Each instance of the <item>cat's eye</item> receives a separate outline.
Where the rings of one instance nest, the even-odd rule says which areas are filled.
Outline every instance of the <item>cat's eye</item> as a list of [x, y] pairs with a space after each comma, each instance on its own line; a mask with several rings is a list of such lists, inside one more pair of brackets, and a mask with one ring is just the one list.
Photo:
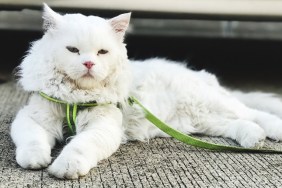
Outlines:
[[98, 55], [101, 54], [107, 54], [109, 52], [106, 50], [102, 49], [98, 51]]
[[79, 49], [75, 47], [69, 46], [65, 47], [67, 48], [67, 50], [73, 53], [78, 53], [79, 55]]

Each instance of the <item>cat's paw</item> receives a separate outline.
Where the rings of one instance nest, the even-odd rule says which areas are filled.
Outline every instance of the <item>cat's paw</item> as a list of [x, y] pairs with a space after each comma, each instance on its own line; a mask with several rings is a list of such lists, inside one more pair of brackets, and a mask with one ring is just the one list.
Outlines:
[[47, 167], [51, 162], [51, 149], [49, 148], [40, 147], [36, 146], [30, 146], [26, 147], [18, 147], [16, 151], [16, 160], [19, 165], [23, 168], [28, 169], [41, 169]]
[[276, 141], [282, 141], [282, 120], [278, 120], [280, 121], [276, 121], [269, 123], [269, 126], [265, 128], [265, 130], [267, 137]]
[[81, 155], [69, 154], [71, 155], [64, 155], [64, 153], [62, 153], [53, 163], [48, 169], [49, 173], [54, 176], [61, 179], [76, 179], [87, 174], [91, 168], [91, 166], [87, 160]]
[[282, 120], [280, 118], [276, 117], [271, 117], [273, 118], [268, 118], [267, 121], [260, 122], [261, 125], [265, 132], [267, 137], [276, 141], [282, 141]]
[[238, 138], [237, 140], [242, 147], [249, 148], [261, 148], [264, 144], [265, 138], [266, 140], [266, 135], [264, 131], [261, 127], [257, 126], [254, 126], [250, 127], [246, 127], [241, 129], [238, 133]]

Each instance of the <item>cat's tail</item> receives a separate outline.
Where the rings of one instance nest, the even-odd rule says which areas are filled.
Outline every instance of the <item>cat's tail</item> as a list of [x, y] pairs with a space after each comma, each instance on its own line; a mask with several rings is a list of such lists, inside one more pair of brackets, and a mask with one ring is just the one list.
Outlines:
[[276, 115], [281, 118], [282, 118], [282, 97], [277, 94], [272, 93], [254, 92], [248, 92], [248, 93], [240, 91], [232, 91], [232, 93], [233, 95], [247, 106], [258, 110], [263, 111]]

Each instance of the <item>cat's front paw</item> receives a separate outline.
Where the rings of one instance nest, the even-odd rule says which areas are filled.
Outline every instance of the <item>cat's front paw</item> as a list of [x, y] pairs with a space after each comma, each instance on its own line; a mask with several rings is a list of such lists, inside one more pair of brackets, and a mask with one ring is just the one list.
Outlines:
[[32, 146], [28, 146], [26, 147], [18, 147], [16, 151], [16, 160], [19, 165], [23, 168], [28, 169], [41, 169], [47, 167], [51, 162], [51, 150], [49, 147], [43, 148], [45, 147]]
[[91, 168], [91, 166], [84, 156], [75, 154], [66, 155], [65, 156], [63, 152], [53, 163], [48, 169], [49, 173], [54, 176], [61, 179], [76, 179], [87, 174]]

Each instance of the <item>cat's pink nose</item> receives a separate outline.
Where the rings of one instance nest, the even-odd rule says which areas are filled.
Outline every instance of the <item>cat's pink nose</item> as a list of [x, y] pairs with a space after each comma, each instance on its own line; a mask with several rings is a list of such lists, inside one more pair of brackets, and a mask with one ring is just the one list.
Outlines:
[[94, 63], [90, 61], [87, 61], [82, 64], [89, 69], [91, 69], [94, 64]]

